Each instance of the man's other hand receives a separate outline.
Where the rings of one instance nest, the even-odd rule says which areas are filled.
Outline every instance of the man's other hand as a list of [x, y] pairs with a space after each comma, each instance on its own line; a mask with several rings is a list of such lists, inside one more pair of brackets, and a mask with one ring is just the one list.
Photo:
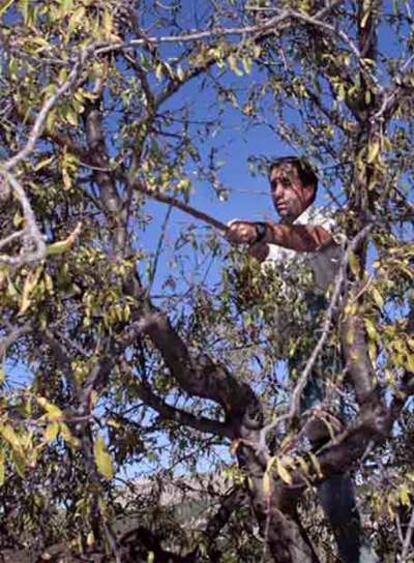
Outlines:
[[256, 224], [252, 222], [240, 221], [241, 220], [234, 219], [227, 224], [227, 228], [226, 237], [230, 242], [237, 244], [251, 244], [257, 241], [257, 231]]

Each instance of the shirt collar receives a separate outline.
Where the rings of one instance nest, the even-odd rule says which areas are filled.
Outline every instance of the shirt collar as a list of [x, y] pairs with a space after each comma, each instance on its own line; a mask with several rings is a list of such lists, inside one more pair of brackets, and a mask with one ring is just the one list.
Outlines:
[[300, 225], [307, 224], [308, 224], [314, 208], [312, 204], [311, 204], [291, 223], [294, 224]]

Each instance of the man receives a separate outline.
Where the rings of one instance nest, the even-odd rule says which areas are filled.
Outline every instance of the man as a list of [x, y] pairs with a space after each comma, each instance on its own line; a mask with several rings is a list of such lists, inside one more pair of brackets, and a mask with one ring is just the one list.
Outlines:
[[[308, 163], [295, 157], [285, 157], [271, 163], [269, 174], [272, 202], [281, 219], [280, 223], [267, 223], [233, 220], [228, 225], [227, 238], [234, 244], [249, 244], [249, 254], [262, 262], [278, 267], [291, 262], [307, 262], [313, 272], [314, 288], [311, 295], [305, 295], [313, 320], [308, 328], [311, 333], [317, 333], [318, 316], [326, 307], [325, 293], [334, 280], [343, 252], [337, 238], [333, 233], [334, 221], [312, 206], [316, 196], [318, 178]], [[376, 561], [374, 556], [368, 556], [367, 547], [361, 547], [360, 536], [360, 522], [354, 497], [352, 481], [347, 473], [332, 476], [319, 485], [318, 492], [321, 503], [333, 529], [341, 559], [346, 563], [356, 563], [364, 561]], [[329, 370], [335, 371], [338, 366], [333, 366], [337, 361], [337, 354], [329, 351], [320, 357], [319, 365], [314, 370], [303, 393], [302, 402], [302, 410], [316, 407], [323, 399], [323, 377]], [[288, 369], [292, 372], [300, 372], [312, 350], [309, 344], [309, 339], [303, 339], [305, 346], [298, 345], [295, 357], [290, 359]], [[321, 435], [320, 428], [310, 426], [309, 439], [313, 448], [316, 449], [329, 438], [329, 434]]]
[[315, 200], [317, 188], [317, 177], [308, 164], [301, 160], [293, 157], [287, 157], [273, 162], [269, 173], [272, 203], [283, 221], [279, 224], [271, 223], [262, 223], [233, 220], [228, 224], [227, 239], [236, 244], [250, 244], [249, 253], [261, 261], [280, 261], [297, 259], [298, 253], [313, 253], [309, 261], [314, 273], [316, 289], [325, 291], [334, 278], [342, 253], [340, 247], [335, 242], [331, 233], [333, 221], [312, 209], [311, 205]]

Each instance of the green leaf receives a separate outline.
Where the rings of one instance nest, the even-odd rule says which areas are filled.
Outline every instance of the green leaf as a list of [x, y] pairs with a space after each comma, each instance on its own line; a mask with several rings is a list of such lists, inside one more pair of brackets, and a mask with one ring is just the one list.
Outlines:
[[98, 436], [95, 442], [94, 446], [94, 450], [95, 462], [98, 470], [106, 479], [110, 479], [113, 477], [114, 471], [113, 473], [112, 459], [110, 455], [106, 450], [104, 440], [102, 436]]
[[52, 255], [61, 254], [70, 250], [79, 234], [81, 229], [81, 223], [78, 223], [76, 227], [72, 233], [71, 233], [67, 239], [53, 243], [47, 246], [47, 255]]
[[382, 309], [384, 305], [384, 298], [376, 287], [372, 287], [370, 292], [376, 304], [379, 309]]

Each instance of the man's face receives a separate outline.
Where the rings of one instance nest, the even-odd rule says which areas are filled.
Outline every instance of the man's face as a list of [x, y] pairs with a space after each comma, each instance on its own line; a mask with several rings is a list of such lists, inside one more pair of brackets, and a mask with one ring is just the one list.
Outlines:
[[315, 189], [312, 185], [306, 186], [303, 185], [294, 166], [287, 163], [276, 168], [272, 169], [270, 176], [271, 192], [272, 201], [275, 208], [280, 217], [289, 221], [296, 219], [310, 204], [313, 198]]

